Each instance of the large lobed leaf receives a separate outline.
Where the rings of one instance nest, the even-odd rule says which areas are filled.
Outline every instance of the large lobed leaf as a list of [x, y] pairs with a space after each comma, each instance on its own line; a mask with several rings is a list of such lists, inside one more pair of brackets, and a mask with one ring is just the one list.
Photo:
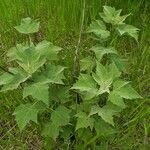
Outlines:
[[92, 129], [94, 125], [94, 118], [90, 118], [90, 116], [89, 116], [84, 112], [80, 112], [76, 114], [77, 119], [76, 130], [80, 129], [81, 128], [85, 128], [90, 127]]
[[53, 111], [51, 115], [51, 120], [55, 125], [60, 126], [64, 126], [68, 124], [70, 120], [70, 116], [69, 113], [70, 115], [70, 110], [68, 109], [64, 106], [58, 106], [60, 107], [56, 108], [57, 109]]
[[37, 122], [37, 115], [39, 111], [40, 110], [36, 108], [35, 103], [33, 104], [26, 104], [24, 105], [22, 104], [16, 108], [13, 114], [14, 116], [15, 114], [15, 118], [20, 129], [21, 130], [23, 130], [26, 125], [31, 121], [35, 122], [36, 124]]
[[59, 51], [63, 48], [57, 47], [59, 46], [55, 46], [50, 42], [45, 40], [41, 42], [36, 45], [35, 49], [39, 52], [41, 56], [45, 56], [48, 60], [58, 60], [58, 55]]
[[42, 134], [42, 136], [46, 137], [50, 137], [51, 138], [55, 141], [58, 136], [60, 131], [60, 127], [59, 127], [55, 124], [51, 122], [46, 123], [43, 127]]
[[61, 65], [56, 65], [48, 64], [47, 68], [41, 73], [38, 73], [34, 74], [33, 79], [34, 77], [35, 82], [39, 82], [47, 84], [48, 83], [63, 84], [64, 84], [62, 80], [65, 79], [64, 72], [65, 67], [59, 66]]
[[18, 87], [21, 83], [26, 81], [30, 76], [23, 70], [19, 68], [9, 68], [9, 72], [11, 73], [4, 73], [4, 74], [0, 76], [1, 77], [0, 80], [0, 85], [3, 85], [2, 89], [1, 90], [1, 91], [5, 91], [17, 89]]
[[96, 20], [92, 22], [89, 27], [88, 30], [89, 33], [94, 33], [94, 34], [102, 39], [105, 39], [109, 37], [110, 36], [110, 32], [106, 29], [105, 23], [104, 25], [103, 21], [99, 20]]
[[113, 7], [107, 6], [103, 6], [103, 13], [100, 13], [101, 18], [107, 23], [110, 23], [114, 25], [123, 24], [124, 20], [131, 14], [129, 14], [122, 16], [120, 15], [122, 11], [121, 9], [119, 10], [117, 10]]
[[98, 61], [99, 60], [100, 61], [103, 57], [105, 54], [117, 54], [117, 51], [112, 47], [106, 47], [98, 46], [94, 46], [91, 48], [92, 52], [93, 50], [95, 54]]
[[30, 95], [34, 98], [45, 103], [47, 105], [49, 105], [49, 90], [48, 92], [49, 87], [48, 84], [34, 83], [32, 84], [31, 84], [24, 88], [23, 93], [23, 98], [24, 98]]
[[15, 27], [16, 30], [21, 33], [25, 34], [29, 34], [33, 33], [38, 32], [39, 28], [40, 22], [36, 20], [32, 20], [32, 19], [28, 17], [26, 18], [25, 18], [21, 20], [21, 24], [20, 25]]
[[131, 25], [126, 24], [122, 24], [118, 26], [117, 29], [121, 36], [122, 35], [127, 34], [134, 38], [137, 42], [138, 40], [138, 33], [139, 29]]

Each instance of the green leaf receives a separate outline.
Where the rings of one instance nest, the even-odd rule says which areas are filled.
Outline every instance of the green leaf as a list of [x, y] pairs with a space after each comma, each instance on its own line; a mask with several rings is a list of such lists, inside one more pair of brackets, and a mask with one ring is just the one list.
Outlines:
[[131, 82], [127, 81], [126, 81], [119, 79], [117, 80], [115, 80], [113, 84], [114, 90], [118, 90]]
[[100, 13], [101, 18], [107, 23], [111, 23], [113, 25], [123, 24], [124, 20], [131, 14], [123, 15], [125, 16], [120, 16], [120, 15], [122, 11], [121, 9], [119, 10], [117, 10], [113, 7], [107, 6], [103, 6], [103, 13]]
[[46, 69], [46, 70], [41, 73], [38, 73], [33, 76], [35, 77], [33, 77], [36, 82], [37, 82], [46, 83], [44, 84], [48, 83], [63, 84], [64, 84], [62, 80], [65, 79], [64, 72], [65, 67], [59, 66], [60, 65], [55, 66], [57, 65], [48, 64], [47, 68]]
[[20, 60], [21, 61], [20, 55], [22, 54], [23, 56], [23, 54], [26, 49], [30, 49], [31, 46], [35, 46], [34, 45], [22, 44], [18, 44], [14, 47], [10, 48], [8, 52], [7, 51], [7, 56], [8, 56], [10, 61], [16, 60]]
[[102, 23], [104, 22], [100, 20], [96, 20], [94, 21], [90, 24], [90, 28], [89, 26], [88, 31], [90, 34], [91, 32], [95, 34], [97, 36], [103, 39], [105, 39], [109, 37], [110, 35], [110, 33], [107, 29], [106, 31], [106, 27], [104, 23]]
[[25, 18], [21, 20], [21, 24], [20, 25], [15, 27], [16, 30], [21, 33], [25, 34], [29, 34], [34, 33], [39, 31], [39, 28], [40, 22], [39, 22], [36, 20], [32, 20], [32, 19], [28, 17], [26, 18]]
[[109, 89], [112, 83], [113, 79], [111, 75], [108, 71], [107, 68], [98, 62], [97, 61], [96, 73], [93, 73], [92, 75], [95, 81], [100, 85], [99, 94], [104, 94], [102, 93], [108, 92], [109, 94]]
[[105, 54], [117, 54], [117, 51], [112, 47], [107, 47], [109, 48], [106, 47], [98, 46], [94, 46], [91, 48], [92, 52], [93, 50], [95, 54], [97, 59], [100, 61]]
[[60, 127], [59, 127], [55, 124], [51, 122], [47, 123], [46, 123], [43, 128], [42, 132], [42, 136], [47, 137], [51, 137], [55, 142], [56, 140], [56, 139], [59, 135], [59, 133]]
[[128, 63], [127, 59], [123, 59], [119, 57], [117, 56], [119, 55], [112, 55], [111, 58], [112, 62], [114, 62], [119, 70], [121, 71], [125, 71], [127, 67], [128, 64], [127, 61]]
[[18, 87], [21, 83], [26, 81], [30, 76], [25, 72], [21, 69], [17, 68], [9, 68], [9, 72], [13, 74], [11, 75], [9, 75], [6, 73], [3, 74], [1, 79], [4, 80], [0, 82], [3, 84], [3, 86], [1, 90], [1, 91], [5, 91], [17, 89]]
[[107, 138], [115, 134], [116, 132], [116, 130], [114, 128], [104, 121], [102, 119], [98, 118], [98, 120], [97, 118], [94, 125], [97, 135], [100, 135], [98, 136], [102, 137], [109, 139]]
[[15, 114], [15, 118], [20, 129], [22, 131], [27, 124], [31, 121], [35, 122], [36, 124], [37, 122], [37, 115], [39, 111], [35, 106], [35, 102], [34, 104], [26, 104], [24, 105], [22, 104], [16, 108], [13, 114], [14, 116]]
[[83, 93], [81, 92], [86, 92], [86, 98], [84, 99], [91, 99], [99, 94], [98, 93], [97, 85], [93, 78], [92, 77], [92, 76], [85, 74], [80, 74], [78, 81], [75, 83], [71, 89], [79, 90], [81, 93], [82, 95]]
[[118, 26], [117, 29], [120, 34], [120, 35], [127, 34], [134, 38], [137, 42], [138, 40], [138, 33], [139, 29], [131, 25], [126, 24], [122, 24]]
[[30, 95], [34, 98], [36, 98], [38, 100], [43, 102], [47, 105], [49, 105], [49, 92], [48, 90], [49, 88], [48, 84], [34, 83], [35, 84], [31, 84], [24, 88], [23, 93], [23, 98], [24, 98]]
[[41, 42], [36, 45], [36, 47], [35, 47], [37, 51], [42, 55], [40, 56], [44, 56], [49, 60], [58, 60], [58, 56], [57, 56], [59, 52], [62, 48], [58, 47], [59, 46], [55, 46], [50, 42], [45, 40]]
[[68, 124], [69, 124], [70, 119], [70, 115], [68, 114], [70, 114], [70, 110], [63, 106], [58, 106], [60, 107], [56, 108], [57, 109], [53, 111], [51, 115], [51, 120], [53, 123], [54, 124], [58, 126], [64, 126]]
[[59, 102], [64, 103], [71, 101], [70, 94], [69, 93], [70, 87], [61, 86], [57, 87], [59, 86], [51, 86], [49, 90], [50, 95], [50, 99], [51, 101], [55, 101]]
[[14, 76], [12, 74], [8, 73], [2, 73], [4, 74], [0, 75], [0, 85], [3, 85], [8, 84], [12, 81], [13, 81]]
[[114, 92], [121, 96], [123, 98], [128, 99], [132, 99], [143, 98], [131, 87], [132, 86], [128, 84], [120, 88], [118, 88], [115, 90], [114, 88]]
[[114, 64], [116, 63], [111, 63], [110, 65], [109, 63], [108, 70], [108, 71], [113, 80], [119, 77], [120, 77], [121, 73], [118, 69], [116, 65]]
[[80, 74], [78, 81], [75, 83], [71, 89], [74, 89], [82, 91], [89, 91], [93, 89], [96, 89], [96, 83], [93, 79], [92, 76], [85, 74]]
[[17, 54], [18, 56], [18, 60], [17, 62], [27, 73], [32, 74], [36, 71], [37, 71], [37, 69], [44, 65], [44, 64], [46, 61], [45, 57], [41, 56], [36, 50], [35, 47], [31, 46], [29, 48], [24, 50], [23, 52], [18, 50]]
[[90, 127], [92, 129], [94, 125], [94, 119], [89, 117], [85, 112], [78, 112], [80, 113], [76, 114], [77, 119], [76, 130], [80, 129], [81, 128], [85, 128]]
[[109, 109], [105, 106], [101, 108], [102, 107], [94, 106], [93, 106], [90, 113], [90, 116], [96, 114], [97, 114], [106, 122], [114, 126], [113, 116], [114, 114], [114, 110], [110, 109]]
[[92, 58], [88, 56], [89, 57], [84, 58], [80, 60], [80, 65], [81, 71], [85, 71], [88, 70], [86, 71], [91, 72], [94, 66], [95, 66], [95, 62]]
[[121, 96], [115, 93], [111, 92], [109, 95], [108, 100], [110, 100], [113, 104], [118, 106], [122, 108], [122, 109], [126, 108], [126, 106], [124, 102], [122, 97], [119, 97]]

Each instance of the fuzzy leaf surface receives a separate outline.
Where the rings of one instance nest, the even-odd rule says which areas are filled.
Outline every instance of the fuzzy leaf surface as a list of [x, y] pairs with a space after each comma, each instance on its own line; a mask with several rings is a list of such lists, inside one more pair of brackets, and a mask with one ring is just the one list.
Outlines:
[[88, 57], [84, 58], [80, 60], [80, 66], [81, 64], [80, 68], [81, 66], [81, 71], [83, 71], [88, 70], [86, 71], [91, 72], [94, 66], [95, 66], [95, 62], [91, 57]]
[[89, 33], [94, 33], [94, 34], [102, 39], [105, 39], [109, 37], [110, 36], [110, 32], [106, 29], [105, 23], [104, 25], [103, 21], [99, 20], [96, 20], [92, 22], [89, 27], [88, 30]]
[[134, 38], [137, 42], [138, 38], [138, 33], [139, 29], [131, 25], [126, 24], [122, 24], [118, 26], [117, 29], [120, 34], [120, 35], [127, 34]]
[[80, 113], [76, 114], [77, 119], [76, 130], [80, 129], [81, 128], [85, 128], [90, 127], [92, 129], [94, 125], [94, 119], [93, 118], [89, 118], [91, 117], [89, 116], [84, 112], [78, 112]]
[[37, 115], [39, 111], [35, 106], [34, 104], [26, 104], [24, 105], [22, 104], [16, 108], [13, 114], [14, 116], [15, 114], [15, 118], [20, 129], [22, 131], [27, 124], [31, 121], [35, 122], [36, 124], [37, 122]]
[[3, 84], [3, 86], [1, 90], [1, 91], [5, 91], [17, 89], [18, 87], [21, 83], [26, 81], [30, 76], [25, 72], [21, 69], [17, 68], [9, 68], [9, 72], [13, 73], [11, 74], [13, 75], [9, 75], [6, 73], [3, 74], [1, 79], [4, 81], [1, 81], [1, 84]]
[[117, 54], [117, 51], [112, 47], [107, 47], [109, 48], [106, 47], [98, 46], [94, 46], [91, 48], [92, 52], [93, 50], [95, 54], [97, 59], [100, 60], [101, 60], [104, 55], [107, 54]]
[[114, 25], [122, 24], [124, 21], [130, 14], [129, 14], [122, 16], [120, 15], [122, 11], [121, 9], [119, 10], [117, 10], [113, 7], [107, 6], [103, 6], [103, 13], [100, 13], [101, 18], [107, 23], [110, 23]]
[[16, 30], [21, 33], [25, 34], [29, 34], [33, 33], [38, 32], [39, 28], [40, 22], [36, 20], [32, 20], [32, 19], [28, 17], [26, 18], [25, 18], [21, 20], [21, 24], [20, 25], [15, 27]]
[[37, 82], [46, 83], [44, 84], [48, 83], [63, 84], [64, 84], [62, 80], [65, 79], [64, 72], [65, 67], [61, 67], [63, 66], [49, 64], [46, 69], [46, 71], [45, 69], [42, 73], [38, 73], [34, 75], [34, 80]]
[[70, 110], [63, 106], [58, 106], [60, 107], [56, 108], [57, 109], [53, 111], [51, 115], [51, 120], [53, 123], [54, 124], [58, 126], [64, 126], [68, 124], [70, 120]]
[[97, 114], [106, 122], [114, 126], [113, 115], [114, 115], [114, 111], [112, 109], [108, 109], [108, 108], [104, 106], [104, 107], [93, 106], [90, 113], [90, 116], [96, 114]]
[[57, 47], [59, 46], [55, 46], [50, 42], [45, 40], [41, 42], [36, 45], [36, 50], [42, 55], [40, 56], [44, 56], [49, 60], [58, 60], [58, 55], [59, 51], [63, 48]]
[[23, 92], [23, 96], [24, 98], [30, 95], [34, 98], [45, 103], [47, 105], [49, 105], [49, 90], [48, 92], [49, 87], [48, 84], [33, 83], [35, 84], [28, 85], [28, 86], [24, 88]]
[[58, 126], [51, 122], [47, 123], [46, 123], [43, 128], [42, 132], [42, 136], [46, 137], [50, 137], [55, 141], [57, 140], [55, 139], [59, 136], [59, 132], [60, 128]]

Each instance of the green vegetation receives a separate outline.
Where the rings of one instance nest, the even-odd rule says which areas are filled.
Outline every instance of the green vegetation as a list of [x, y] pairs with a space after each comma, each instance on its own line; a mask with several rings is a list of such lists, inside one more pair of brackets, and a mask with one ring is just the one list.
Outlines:
[[[87, 1], [75, 0], [71, 1], [67, 0], [12, 0], [0, 0], [0, 25], [1, 29], [0, 40], [1, 47], [0, 52], [1, 60], [0, 64], [1, 68], [0, 81], [1, 88], [0, 99], [0, 149], [45, 149], [95, 149], [134, 149], [145, 150], [149, 149], [150, 133], [149, 117], [150, 111], [149, 106], [150, 98], [150, 69], [149, 65], [150, 55], [150, 43], [149, 39], [150, 23], [149, 1], [139, 0], [141, 1], [130, 0], [126, 1], [120, 0], [116, 2], [113, 0], [104, 1], [96, 0]], [[114, 8], [107, 6], [113, 6]]]

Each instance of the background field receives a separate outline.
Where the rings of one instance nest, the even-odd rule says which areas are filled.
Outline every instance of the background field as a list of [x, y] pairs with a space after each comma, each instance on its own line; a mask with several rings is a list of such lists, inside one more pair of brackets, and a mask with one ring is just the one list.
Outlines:
[[[118, 41], [114, 41], [113, 45], [117, 46], [118, 50], [122, 56], [128, 59], [128, 66], [125, 77], [132, 81], [132, 84], [135, 88], [144, 98], [141, 100], [134, 100], [128, 102], [129, 107], [122, 112], [123, 115], [117, 121], [117, 126], [119, 131], [114, 140], [112, 141], [113, 149], [124, 150], [128, 150], [136, 148], [138, 150], [149, 150], [150, 136], [149, 138], [150, 130], [150, 81], [150, 0], [86, 0], [86, 5], [84, 25], [84, 30], [80, 47], [82, 57], [94, 43], [86, 33], [86, 28], [92, 20], [98, 17], [98, 13], [102, 10], [102, 6], [105, 5], [113, 6], [118, 9], [122, 9], [124, 14], [131, 13], [131, 16], [127, 18], [127, 23], [135, 26], [140, 29], [139, 43], [137, 43], [132, 39], [125, 36]], [[40, 20], [41, 24], [40, 32], [34, 37], [36, 41], [41, 41], [44, 37], [48, 40], [62, 47], [64, 52], [62, 56], [64, 58], [62, 62], [64, 65], [71, 68], [75, 47], [77, 45], [80, 28], [81, 17], [83, 6], [83, 0], [0, 0], [0, 66], [6, 69], [9, 65], [5, 56], [7, 50], [16, 43], [21, 43], [25, 38], [17, 33], [13, 27], [20, 23], [21, 18], [29, 16]], [[17, 89], [15, 92], [8, 92], [4, 94], [0, 93], [0, 149], [13, 149], [17, 150], [30, 149], [34, 149], [38, 150], [48, 147], [47, 142], [43, 141], [36, 129], [34, 124], [28, 126], [27, 130], [21, 133], [15, 123], [12, 113], [15, 107], [19, 105], [23, 100]], [[70, 57], [70, 61], [66, 60]], [[1, 69], [0, 73], [4, 72]]]

